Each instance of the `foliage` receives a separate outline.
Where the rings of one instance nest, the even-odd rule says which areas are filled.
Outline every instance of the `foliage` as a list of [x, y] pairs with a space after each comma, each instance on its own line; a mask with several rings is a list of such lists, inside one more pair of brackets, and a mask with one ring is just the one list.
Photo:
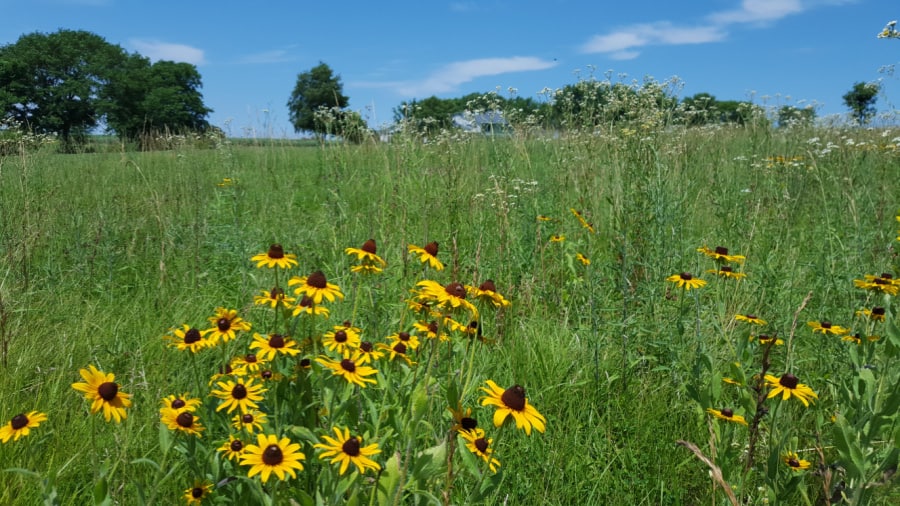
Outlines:
[[680, 114], [688, 126], [696, 126], [719, 123], [730, 123], [740, 125], [748, 123], [751, 119], [760, 115], [761, 111], [750, 102], [729, 100], [725, 101], [716, 100], [716, 96], [703, 92], [683, 99]]
[[880, 87], [875, 83], [856, 82], [850, 91], [843, 95], [843, 100], [846, 106], [850, 109], [852, 117], [861, 125], [867, 124], [876, 113], [875, 105]]
[[461, 97], [441, 99], [436, 96], [432, 96], [422, 100], [405, 101], [393, 109], [395, 122], [401, 123], [418, 132], [432, 134], [444, 129], [454, 128], [453, 119], [455, 115], [478, 111], [487, 112], [500, 112], [511, 122], [515, 121], [517, 117], [522, 118], [532, 115], [540, 115], [546, 113], [547, 107], [530, 98], [525, 98], [517, 96], [506, 98], [494, 92], [484, 94], [476, 92]]
[[786, 105], [778, 109], [777, 116], [777, 122], [779, 127], [805, 126], [812, 126], [816, 118], [816, 111], [814, 107], [809, 106], [802, 108]]
[[343, 95], [343, 87], [339, 75], [335, 75], [330, 67], [321, 61], [318, 65], [307, 71], [302, 72], [298, 75], [296, 84], [287, 104], [290, 120], [294, 127], [296, 132], [314, 132], [321, 135], [327, 133], [326, 126], [316, 121], [316, 111], [323, 107], [327, 109], [337, 108], [343, 110], [348, 104], [349, 100], [347, 96]]

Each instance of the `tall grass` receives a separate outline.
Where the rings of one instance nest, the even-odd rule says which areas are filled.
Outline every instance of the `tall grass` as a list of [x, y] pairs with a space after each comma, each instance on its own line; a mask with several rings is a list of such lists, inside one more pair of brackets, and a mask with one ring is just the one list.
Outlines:
[[[299, 257], [301, 274], [320, 269], [348, 292], [354, 285], [343, 250], [375, 237], [388, 266], [375, 291], [384, 311], [367, 313], [365, 325], [376, 340], [396, 330], [408, 291], [422, 275], [406, 245], [439, 241], [448, 277], [469, 284], [491, 278], [513, 305], [482, 322], [487, 343], [474, 359], [478, 378], [526, 386], [529, 401], [547, 417], [547, 432], [527, 437], [518, 432], [497, 439], [501, 470], [482, 500], [492, 504], [714, 504], [723, 499], [701, 462], [674, 442], [687, 439], [703, 447], [717, 428], [694, 397], [722, 378], [734, 360], [735, 312], [765, 315], [775, 331], [785, 338], [799, 303], [811, 292], [793, 342], [793, 366], [821, 398], [799, 419], [794, 435], [803, 447], [815, 447], [815, 435], [841, 407], [836, 394], [850, 367], [849, 344], [810, 333], [806, 320], [851, 322], [866, 298], [851, 282], [867, 273], [895, 272], [898, 144], [882, 131], [801, 129], [778, 131], [751, 125], [740, 128], [611, 128], [562, 136], [490, 139], [447, 134], [424, 143], [413, 137], [382, 145], [301, 147], [279, 143], [146, 153], [120, 152], [62, 156], [48, 150], [0, 159], [0, 352], [0, 418], [37, 408], [50, 418], [25, 439], [1, 445], [0, 504], [84, 504], [107, 496], [94, 487], [107, 482], [109, 498], [120, 504], [138, 503], [138, 485], [164, 475], [156, 496], [162, 505], [176, 503], [193, 477], [157, 471], [147, 461], [160, 462], [159, 399], [195, 384], [189, 358], [167, 349], [161, 337], [181, 322], [203, 322], [218, 305], [252, 314], [252, 296], [272, 285], [265, 271], [254, 269], [248, 259], [276, 242]], [[113, 372], [135, 402], [124, 424], [105, 424], [69, 386], [88, 363]], [[747, 256], [744, 281], [723, 280], [703, 272], [712, 265], [695, 249], [722, 245]], [[825, 498], [820, 471], [806, 473], [785, 503]], [[711, 282], [693, 297], [663, 280], [685, 270]], [[479, 481], [463, 475], [448, 493], [449, 503], [464, 504], [476, 496]], [[747, 504], [761, 504], [765, 494], [756, 492], [773, 461], [759, 460], [761, 468], [740, 492]], [[888, 504], [899, 498], [889, 475], [884, 485], [871, 486], [871, 503]], [[437, 401], [428, 414], [438, 441], [446, 432], [446, 407]], [[846, 466], [828, 441], [822, 447], [836, 476]], [[350, 317], [352, 301], [332, 307], [334, 324]], [[309, 484], [302, 478], [281, 487], [282, 500]], [[214, 357], [198, 356], [200, 365], [211, 372], [218, 364]], [[774, 349], [777, 373], [786, 368], [784, 352]], [[437, 498], [446, 485], [437, 479], [428, 484]], [[572, 208], [594, 227], [592, 234], [575, 218]], [[484, 411], [479, 426], [490, 427], [489, 414]], [[768, 417], [762, 422], [768, 432], [777, 421]], [[405, 502], [428, 501], [410, 492]], [[553, 234], [565, 235], [565, 242], [550, 242]], [[896, 436], [876, 444], [897, 445]], [[229, 177], [234, 186], [216, 186]], [[576, 252], [592, 261], [583, 266]]]

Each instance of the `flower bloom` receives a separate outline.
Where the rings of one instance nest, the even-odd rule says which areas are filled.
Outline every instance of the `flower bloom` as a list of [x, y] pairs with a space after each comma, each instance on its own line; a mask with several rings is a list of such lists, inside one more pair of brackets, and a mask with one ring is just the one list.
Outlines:
[[249, 346], [250, 349], [260, 349], [258, 354], [261, 359], [266, 361], [273, 360], [279, 354], [292, 356], [297, 355], [300, 351], [296, 341], [280, 334], [270, 334], [265, 337], [255, 332], [253, 341]]
[[705, 286], [707, 282], [704, 280], [698, 278], [694, 278], [691, 273], [683, 272], [667, 277], [666, 281], [675, 283], [678, 288], [683, 288], [687, 291]]
[[162, 412], [161, 422], [169, 428], [170, 430], [200, 437], [204, 428], [199, 421], [199, 417], [190, 411], [184, 410], [166, 410]]
[[334, 331], [330, 331], [325, 333], [322, 338], [322, 343], [328, 350], [337, 352], [339, 354], [359, 348], [360, 342], [360, 335], [352, 328], [346, 328], [342, 326], [336, 326]]
[[798, 454], [794, 452], [788, 452], [782, 457], [785, 464], [789, 466], [793, 471], [797, 472], [811, 468], [811, 463], [808, 461], [799, 458]]
[[322, 271], [316, 271], [308, 276], [300, 277], [292, 277], [288, 282], [289, 286], [299, 285], [295, 290], [295, 295], [306, 295], [318, 306], [325, 298], [330, 302], [334, 302], [335, 297], [342, 299], [345, 297], [337, 285], [328, 282]]
[[340, 376], [350, 383], [355, 384], [363, 388], [365, 387], [367, 383], [377, 384], [376, 379], [366, 377], [377, 374], [378, 371], [372, 367], [361, 365], [360, 360], [360, 353], [357, 351], [351, 356], [345, 353], [344, 358], [340, 361], [336, 361], [324, 356], [315, 359], [320, 364], [332, 370], [332, 374]]
[[236, 310], [230, 310], [223, 307], [216, 308], [216, 315], [209, 318], [210, 323], [215, 326], [202, 332], [209, 341], [210, 346], [216, 345], [221, 340], [224, 344], [235, 338], [238, 331], [249, 331], [251, 328], [251, 324], [239, 317]]
[[576, 253], [575, 257], [581, 264], [585, 266], [589, 266], [591, 264], [591, 260], [587, 257], [586, 256], [579, 252], [580, 253]]
[[467, 449], [477, 456], [481, 457], [488, 464], [491, 471], [495, 473], [500, 465], [499, 460], [493, 457], [493, 449], [491, 446], [494, 439], [486, 439], [484, 430], [480, 428], [473, 428], [475, 429], [459, 431], [458, 434], [465, 440]]
[[524, 388], [517, 385], [504, 390], [491, 380], [486, 380], [487, 387], [480, 387], [488, 395], [481, 399], [481, 405], [492, 405], [498, 408], [494, 413], [493, 422], [496, 427], [501, 427], [507, 416], [512, 415], [517, 428], [524, 429], [527, 435], [531, 434], [532, 427], [539, 432], [544, 432], [546, 419], [532, 406], [527, 401]]
[[758, 325], [766, 325], [767, 321], [763, 319], [751, 314], [743, 315], [745, 314], [735, 314], [735, 320], [742, 321], [753, 324]]
[[453, 310], [458, 308], [462, 308], [468, 310], [476, 320], [478, 317], [478, 311], [476, 307], [466, 299], [466, 289], [462, 284], [455, 282], [443, 286], [436, 282], [431, 280], [423, 280], [416, 284], [420, 289], [417, 293], [416, 298], [421, 301], [425, 301], [433, 303], [437, 307], [447, 310]]
[[469, 295], [476, 299], [493, 304], [496, 307], [505, 307], [510, 305], [510, 302], [499, 293], [493, 280], [489, 279], [479, 285], [478, 287], [467, 285], [465, 287]]
[[877, 321], [884, 322], [886, 313], [884, 307], [877, 307], [877, 306], [870, 309], [865, 308], [856, 312], [856, 316], [863, 316], [873, 321]]
[[376, 349], [372, 342], [366, 341], [361, 341], [358, 350], [359, 356], [357, 365], [362, 365], [368, 363], [372, 363], [376, 360], [381, 359], [384, 355], [384, 353]]
[[169, 346], [177, 348], [180, 351], [189, 351], [192, 353], [196, 353], [209, 345], [209, 342], [204, 338], [199, 330], [188, 325], [184, 324], [181, 329], [172, 329], [172, 334], [164, 336], [164, 339], [169, 341]]
[[576, 217], [583, 227], [593, 234], [595, 232], [594, 228], [592, 224], [586, 221], [581, 212], [580, 212], [573, 208], [570, 208], [570, 212]]
[[709, 273], [715, 274], [721, 277], [736, 279], [740, 279], [746, 276], [746, 273], [736, 272], [731, 267], [727, 265], [722, 265], [718, 270], [712, 269], [705, 271]]
[[814, 333], [819, 332], [825, 334], [832, 333], [830, 334], [840, 335], [848, 333], [849, 329], [843, 327], [838, 325], [835, 325], [825, 319], [821, 322], [815, 321], [809, 321], [808, 324], [812, 329]]
[[86, 399], [92, 401], [91, 413], [94, 414], [102, 410], [106, 421], [113, 419], [118, 423], [127, 417], [126, 408], [131, 406], [130, 394], [119, 391], [119, 386], [114, 380], [114, 374], [101, 372], [91, 364], [88, 369], [80, 369], [79, 373], [86, 382], [72, 383], [72, 388], [83, 393]]
[[204, 500], [212, 495], [212, 484], [204, 481], [195, 481], [192, 487], [186, 490], [183, 496], [188, 505], [195, 504], [201, 504]]
[[376, 443], [363, 447], [361, 437], [351, 436], [348, 427], [342, 430], [338, 427], [333, 427], [336, 438], [325, 436], [321, 437], [327, 443], [317, 443], [312, 446], [324, 450], [318, 458], [325, 460], [331, 458], [330, 463], [334, 464], [340, 463], [339, 475], [343, 475], [351, 463], [356, 466], [360, 474], [364, 474], [367, 469], [371, 469], [376, 472], [381, 469], [380, 465], [368, 457], [381, 453]]
[[730, 422], [737, 423], [742, 425], [747, 426], [747, 423], [743, 416], [734, 414], [733, 410], [726, 408], [721, 410], [717, 410], [712, 408], [707, 408], [706, 412], [718, 419], [725, 420]]
[[248, 413], [252, 409], [258, 409], [257, 402], [263, 399], [261, 394], [268, 390], [259, 385], [254, 383], [254, 378], [237, 378], [236, 381], [229, 380], [217, 382], [218, 390], [213, 390], [210, 395], [214, 396], [223, 400], [223, 401], [215, 411], [219, 411], [227, 408], [229, 414], [235, 409], [240, 409], [241, 413]]
[[30, 434], [30, 429], [39, 427], [40, 423], [47, 420], [46, 414], [36, 411], [32, 411], [27, 414], [21, 413], [15, 416], [5, 425], [0, 428], [0, 442], [7, 443], [11, 437], [15, 441]]
[[419, 255], [419, 259], [422, 264], [427, 264], [432, 268], [438, 271], [443, 270], [444, 266], [437, 258], [438, 250], [438, 242], [431, 242], [422, 247], [411, 244], [408, 245], [408, 252]]
[[295, 254], [285, 254], [282, 245], [278, 244], [272, 244], [266, 253], [261, 253], [252, 257], [250, 261], [257, 262], [257, 268], [267, 267], [272, 268], [277, 267], [282, 269], [286, 269], [299, 264]]
[[[773, 344], [779, 346], [784, 344], [783, 340], [774, 336], [770, 336], [766, 334], [761, 334], [755, 337], [761, 345], [766, 345]], [[751, 341], [755, 338], [751, 335], [750, 339]]]
[[252, 477], [260, 473], [263, 484], [267, 481], [271, 474], [275, 473], [280, 480], [284, 480], [287, 474], [296, 479], [296, 470], [304, 470], [301, 461], [306, 458], [300, 450], [300, 445], [292, 442], [286, 437], [279, 439], [274, 435], [258, 434], [257, 439], [257, 445], [250, 444], [246, 446], [241, 457], [241, 465], [252, 466], [248, 472], [248, 477]]
[[329, 309], [323, 306], [317, 305], [312, 302], [314, 300], [304, 294], [299, 303], [294, 308], [292, 315], [294, 316], [307, 315], [311, 316], [320, 315], [327, 319], [330, 313]]
[[892, 275], [888, 273], [883, 273], [879, 276], [871, 275], [864, 275], [864, 280], [854, 279], [854, 285], [859, 288], [871, 291], [880, 291], [889, 295], [896, 296], [900, 290], [900, 280], [894, 279]]
[[239, 431], [244, 430], [251, 435], [263, 429], [263, 425], [267, 423], [267, 415], [263, 412], [255, 409], [247, 412], [236, 414], [232, 419], [232, 426]]
[[550, 236], [550, 242], [555, 243], [560, 243], [565, 241], [565, 235], [561, 234], [557, 234]]
[[377, 255], [377, 247], [374, 239], [369, 239], [363, 244], [361, 248], [346, 248], [345, 251], [347, 255], [356, 255], [361, 264], [351, 267], [351, 271], [368, 274], [374, 274], [381, 273], [386, 265], [386, 263], [381, 257]]
[[242, 440], [232, 435], [230, 435], [228, 440], [224, 442], [221, 446], [217, 448], [217, 451], [222, 452], [227, 459], [230, 460], [238, 461], [244, 452], [246, 445]]
[[706, 246], [701, 246], [697, 251], [717, 261], [733, 263], [741, 263], [745, 260], [745, 256], [741, 255], [730, 255], [727, 247], [718, 246], [714, 249], [711, 249]]
[[772, 375], [765, 375], [764, 379], [769, 387], [773, 389], [767, 394], [767, 398], [772, 398], [782, 394], [782, 400], [789, 400], [792, 396], [798, 398], [807, 408], [812, 400], [818, 398], [817, 394], [808, 386], [800, 383], [797, 377], [789, 373], [787, 373], [778, 378]]
[[282, 288], [277, 287], [273, 287], [271, 291], [261, 290], [261, 295], [254, 296], [254, 304], [259, 305], [268, 305], [274, 309], [280, 306], [285, 307], [295, 302], [296, 298], [287, 296]]

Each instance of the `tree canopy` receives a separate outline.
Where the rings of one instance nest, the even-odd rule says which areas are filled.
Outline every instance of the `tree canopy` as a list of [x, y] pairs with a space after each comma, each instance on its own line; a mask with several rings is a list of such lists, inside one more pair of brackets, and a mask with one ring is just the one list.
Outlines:
[[879, 86], [873, 83], [858, 82], [854, 84], [853, 88], [842, 97], [845, 104], [850, 110], [853, 117], [860, 125], [867, 124], [876, 113], [875, 104], [879, 90]]
[[320, 61], [318, 65], [307, 71], [302, 72], [298, 75], [296, 84], [287, 104], [290, 120], [294, 127], [296, 132], [314, 132], [318, 134], [335, 133], [327, 131], [327, 122], [317, 120], [316, 113], [322, 108], [340, 111], [347, 107], [349, 100], [347, 96], [343, 95], [343, 87], [339, 75], [335, 75], [328, 65]]
[[150, 129], [201, 129], [207, 126], [205, 118], [210, 111], [202, 102], [200, 75], [194, 66], [186, 63], [160, 62], [151, 65], [148, 59], [136, 54], [129, 55], [124, 49], [89, 31], [62, 30], [48, 34], [35, 32], [21, 36], [15, 43], [0, 47], [0, 116], [40, 134], [54, 133], [60, 137], [62, 150], [70, 151], [84, 140], [85, 134], [102, 124], [121, 137], [131, 139]]

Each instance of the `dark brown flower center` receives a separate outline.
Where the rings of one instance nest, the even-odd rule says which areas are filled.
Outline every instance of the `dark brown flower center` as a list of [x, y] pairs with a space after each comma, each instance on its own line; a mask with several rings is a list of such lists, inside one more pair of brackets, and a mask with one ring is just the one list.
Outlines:
[[231, 450], [235, 452], [239, 452], [242, 451], [244, 446], [242, 441], [240, 440], [232, 440], [229, 446]]
[[821, 327], [824, 329], [829, 329], [833, 326], [832, 325], [829, 321], [822, 321], [821, 323]]
[[246, 363], [256, 363], [258, 360], [256, 355], [254, 354], [247, 354], [244, 359]]
[[249, 414], [243, 414], [241, 418], [242, 423], [246, 424], [250, 424], [254, 422], [254, 417], [253, 415], [248, 413]]
[[514, 385], [508, 389], [501, 395], [501, 399], [505, 406], [515, 411], [521, 412], [525, 409], [526, 401], [525, 392], [524, 388], [518, 385]]
[[273, 287], [270, 293], [270, 298], [272, 299], [276, 299], [283, 298], [284, 296], [284, 290], [281, 288], [277, 287]]
[[343, 343], [347, 342], [348, 337], [347, 333], [343, 330], [339, 330], [334, 333], [334, 341], [338, 343]]
[[284, 251], [282, 245], [278, 244], [271, 244], [267, 254], [268, 258], [276, 259], [280, 259], [284, 258]]
[[430, 333], [434, 333], [436, 334], [438, 330], [438, 326], [436, 321], [431, 321], [428, 326], [428, 330]]
[[468, 417], [464, 417], [460, 419], [460, 426], [465, 430], [471, 430], [477, 428], [477, 420], [474, 418]]
[[721, 413], [724, 417], [728, 418], [732, 418], [734, 414], [733, 410], [726, 408], [721, 410]]
[[758, 337], [759, 341], [764, 343], [770, 340], [770, 336], [766, 334], [760, 334]]
[[884, 280], [891, 280], [893, 279], [892, 274], [888, 273], [882, 273], [880, 277]]
[[719, 255], [722, 255], [727, 256], [729, 251], [727, 247], [717, 246], [715, 249], [715, 253]]
[[402, 332], [398, 333], [398, 338], [400, 341], [407, 342], [410, 340], [410, 334], [406, 332]]
[[185, 405], [186, 407], [186, 403], [183, 399], [179, 398], [175, 398], [171, 403], [171, 408], [174, 409], [178, 409], [183, 408]]
[[445, 292], [451, 296], [461, 298], [465, 298], [466, 294], [465, 287], [461, 284], [457, 282], [453, 282], [445, 286]]
[[377, 251], [376, 243], [374, 239], [370, 239], [366, 240], [360, 249], [361, 250], [374, 255]]
[[798, 459], [794, 457], [791, 457], [787, 462], [790, 467], [796, 468], [800, 467], [800, 463]]
[[311, 365], [311, 361], [309, 358], [305, 358], [300, 360], [300, 366], [303, 368], [309, 368]]
[[248, 394], [247, 390], [244, 384], [238, 382], [233, 388], [231, 394], [234, 399], [240, 400], [245, 398]]
[[483, 438], [479, 438], [474, 441], [474, 446], [482, 453], [486, 453], [487, 450], [489, 446], [489, 443]]
[[192, 344], [201, 340], [202, 336], [199, 330], [195, 328], [191, 328], [185, 332], [184, 337], [184, 344]]
[[873, 307], [871, 314], [874, 316], [884, 316], [885, 314], [885, 308], [883, 307]]
[[219, 331], [222, 332], [226, 332], [230, 329], [231, 325], [231, 321], [227, 318], [222, 317], [218, 319], [216, 324]]
[[431, 242], [427, 244], [426, 244], [423, 249], [430, 255], [434, 257], [438, 254], [438, 243], [436, 242]]
[[393, 351], [399, 354], [406, 354], [407, 348], [407, 346], [401, 342], [397, 342], [393, 347]]
[[189, 428], [193, 426], [194, 417], [193, 414], [187, 411], [180, 413], [176, 418], [176, 423], [181, 427], [185, 428]]
[[285, 341], [284, 337], [280, 334], [272, 334], [268, 341], [268, 345], [272, 348], [283, 348], [285, 345]]
[[747, 319], [754, 320], [752, 319], [757, 319], [757, 316], [752, 314], [748, 314], [747, 317]]
[[340, 363], [341, 367], [346, 371], [351, 373], [355, 372], [356, 368], [355, 364], [352, 360], [348, 359], [343, 359]]
[[320, 271], [316, 271], [308, 276], [306, 283], [308, 285], [318, 289], [325, 289], [327, 286], [327, 281], [325, 275]]
[[720, 272], [730, 273], [734, 271], [733, 270], [732, 267], [728, 266], [723, 266], [720, 268]]
[[680, 274], [680, 278], [685, 281], [689, 281], [692, 280], [692, 274], [687, 272], [683, 272]]
[[313, 300], [309, 297], [305, 295], [304, 295], [301, 300], [299, 305], [302, 307], [308, 307], [312, 306]]
[[191, 493], [192, 497], [196, 499], [202, 498], [204, 494], [204, 489], [200, 487], [196, 487], [192, 488]]
[[355, 436], [351, 436], [342, 446], [343, 453], [352, 457], [357, 457], [360, 453], [360, 442]]
[[490, 279], [488, 279], [479, 286], [479, 290], [485, 291], [496, 292], [496, 287], [494, 281]]
[[111, 401], [116, 398], [118, 391], [118, 385], [113, 382], [105, 382], [98, 386], [98, 393], [103, 400], [107, 401]]
[[782, 375], [779, 380], [779, 384], [783, 387], [791, 390], [796, 389], [799, 383], [799, 379], [795, 376], [789, 373], [785, 373], [787, 374]]
[[13, 430], [18, 430], [28, 425], [29, 421], [25, 414], [18, 414], [12, 418], [10, 423]]
[[266, 370], [259, 373], [262, 378], [267, 380], [272, 378], [274, 373], [270, 370]]
[[280, 447], [276, 444], [273, 444], [266, 447], [262, 454], [262, 460], [265, 465], [272, 466], [277, 466], [281, 464], [284, 458], [283, 453]]
[[364, 341], [360, 343], [360, 349], [364, 352], [368, 353], [372, 351], [373, 350], [373, 346], [372, 342]]

